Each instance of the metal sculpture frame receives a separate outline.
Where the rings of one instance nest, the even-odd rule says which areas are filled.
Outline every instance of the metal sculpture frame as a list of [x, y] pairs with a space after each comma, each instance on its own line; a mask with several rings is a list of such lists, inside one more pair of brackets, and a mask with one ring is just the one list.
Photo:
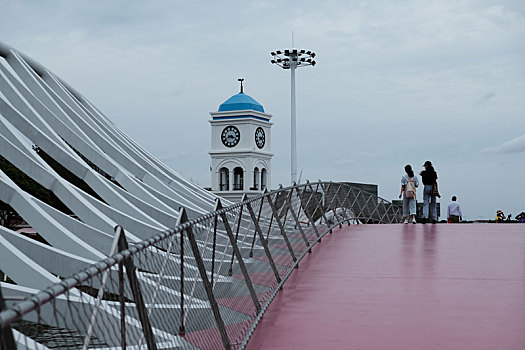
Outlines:
[[[196, 297], [184, 286], [197, 278], [201, 287], [194, 285], [192, 289], [203, 288], [210, 311], [206, 317], [213, 321], [217, 333], [213, 341], [193, 337], [203, 331], [188, 325], [193, 314], [192, 307], [181, 306], [180, 324], [171, 327], [178, 330], [172, 335], [180, 341], [172, 343], [174, 347], [191, 348], [205, 348], [219, 346], [225, 349], [244, 348], [260, 319], [289, 276], [315, 244], [319, 243], [323, 236], [344, 224], [358, 224], [362, 222], [389, 223], [400, 222], [401, 214], [398, 208], [376, 196], [345, 184], [326, 182], [291, 186], [267, 193], [224, 208], [218, 199], [215, 211], [194, 219], [188, 219], [184, 208], [179, 212], [179, 224], [174, 228], [150, 239], [126, 248], [122, 227], [117, 227], [117, 238], [119, 242], [119, 252], [66, 279], [51, 286], [24, 301], [11, 305], [0, 314], [0, 328], [4, 331], [18, 320], [22, 320], [29, 314], [39, 314], [39, 322], [63, 324], [65, 319], [78, 317], [73, 313], [62, 320], [49, 315], [67, 312], [55, 303], [60, 298], [66, 296], [66, 303], [76, 304], [72, 299], [73, 292], [86, 285], [87, 281], [110, 276], [118, 287], [112, 289], [115, 294], [118, 289], [119, 307], [113, 309], [115, 316], [108, 316], [108, 309], [91, 301], [89, 305], [96, 305], [85, 312], [100, 313], [97, 319], [102, 324], [113, 321], [120, 314], [120, 344], [111, 344], [122, 347], [140, 344], [139, 338], [145, 337], [149, 349], [155, 349], [157, 342], [166, 348], [166, 341], [158, 332], [159, 323], [170, 322], [149, 317], [147, 305], [155, 302], [165, 286], [160, 280], [169, 278], [165, 264], [173, 262], [180, 265], [180, 303]], [[230, 278], [229, 268], [217, 268], [214, 264], [223, 263], [229, 265], [234, 255], [234, 270], [241, 274], [236, 278], [245, 281], [245, 295], [226, 295], [217, 289], [217, 283], [225, 283], [223, 278]], [[226, 309], [236, 310], [250, 299], [252, 312], [240, 313], [249, 318], [250, 327], [244, 326], [242, 336], [230, 330], [238, 323], [227, 315]], [[140, 269], [154, 273], [159, 282], [145, 294], [140, 285], [145, 273], [137, 275], [135, 265]], [[370, 216], [355, 215], [354, 212], [363, 213], [364, 209], [357, 211], [358, 205], [368, 208], [371, 202], [377, 203]], [[130, 329], [130, 306], [139, 317], [138, 328]], [[255, 263], [268, 271], [264, 281], [258, 279], [259, 270], [252, 268]], [[44, 317], [42, 309], [52, 304], [55, 310]], [[158, 259], [155, 269], [147, 263], [148, 257]], [[220, 245], [228, 244], [228, 253], [221, 255]], [[82, 328], [72, 322], [66, 325], [80, 332]], [[261, 215], [256, 216], [252, 206], [260, 205]], [[188, 276], [188, 269], [198, 270], [198, 275]], [[123, 286], [123, 278], [128, 279], [129, 285], [127, 292]], [[231, 225], [241, 222], [235, 235]], [[250, 248], [254, 233], [257, 238], [254, 248]], [[212, 265], [210, 255], [220, 256]], [[266, 293], [260, 293], [261, 285], [270, 287], [265, 289]], [[264, 236], [263, 228], [270, 230], [270, 235]], [[133, 335], [132, 331], [143, 332], [143, 336]], [[271, 227], [270, 221], [278, 221], [279, 225]], [[105, 336], [99, 329], [96, 333], [99, 338]], [[226, 305], [223, 298], [229, 298], [233, 301]], [[103, 284], [98, 293], [105, 293]], [[122, 272], [122, 266], [126, 267], [126, 276]], [[275, 206], [280, 206], [280, 214]], [[287, 217], [286, 212], [293, 213]]]
[[[20, 348], [36, 349], [57, 348], [79, 349], [114, 348], [242, 348], [248, 341], [253, 329], [271, 301], [300, 262], [322, 238], [344, 224], [400, 222], [400, 209], [376, 196], [345, 184], [319, 181], [277, 189], [233, 204], [188, 181], [136, 144], [86, 98], [44, 66], [13, 48], [0, 42], [0, 210], [2, 214], [0, 230], [0, 300], [0, 342], [3, 348], [14, 349], [13, 342]], [[15, 231], [20, 223], [27, 225], [19, 232]]]

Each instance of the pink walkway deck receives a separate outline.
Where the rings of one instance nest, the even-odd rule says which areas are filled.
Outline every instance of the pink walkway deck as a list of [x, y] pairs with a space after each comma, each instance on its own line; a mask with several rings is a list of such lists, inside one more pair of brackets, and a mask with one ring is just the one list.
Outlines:
[[345, 227], [328, 236], [303, 260], [269, 308], [248, 344], [247, 349], [506, 349], [525, 349], [525, 224], [467, 224], [399, 225], [364, 225]]

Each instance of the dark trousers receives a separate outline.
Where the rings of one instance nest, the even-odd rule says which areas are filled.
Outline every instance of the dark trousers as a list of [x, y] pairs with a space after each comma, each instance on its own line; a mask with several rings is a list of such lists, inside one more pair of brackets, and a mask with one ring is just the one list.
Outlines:
[[450, 215], [449, 220], [450, 223], [459, 223], [459, 216], [454, 215]]

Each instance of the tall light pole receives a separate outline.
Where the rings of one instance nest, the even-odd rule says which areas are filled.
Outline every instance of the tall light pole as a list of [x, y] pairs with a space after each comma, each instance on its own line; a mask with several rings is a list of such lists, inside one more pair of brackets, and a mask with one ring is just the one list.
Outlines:
[[271, 53], [272, 57], [271, 63], [275, 64], [284, 69], [291, 69], [291, 182], [292, 184], [297, 181], [297, 154], [296, 131], [296, 105], [295, 82], [295, 70], [297, 67], [308, 66], [315, 66], [316, 62], [314, 59], [315, 57], [315, 53], [311, 51], [292, 49], [286, 49], [282, 51], [280, 50]]

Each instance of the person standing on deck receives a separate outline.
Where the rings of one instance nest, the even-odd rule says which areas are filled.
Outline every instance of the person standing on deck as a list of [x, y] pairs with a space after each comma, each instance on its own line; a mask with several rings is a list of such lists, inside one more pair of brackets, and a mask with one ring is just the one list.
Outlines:
[[436, 195], [433, 190], [438, 178], [437, 174], [432, 165], [431, 161], [426, 161], [423, 166], [424, 166], [425, 170], [421, 171], [420, 174], [422, 178], [422, 182], [424, 186], [423, 191], [423, 217], [422, 222], [425, 223], [428, 221], [435, 223], [437, 222], [436, 201]]
[[453, 201], [448, 205], [447, 210], [447, 214], [448, 222], [451, 223], [459, 223], [462, 219], [462, 213], [460, 205], [456, 202], [457, 198], [456, 196], [453, 196], [451, 200]]
[[502, 210], [497, 210], [496, 217], [495, 219], [496, 223], [503, 223], [506, 218], [506, 217]]
[[407, 225], [411, 216], [411, 221], [414, 225], [416, 222], [416, 189], [419, 185], [418, 180], [413, 171], [410, 165], [406, 165], [404, 169], [406, 173], [401, 179], [401, 190], [399, 198], [403, 198], [403, 215], [405, 219], [404, 222]]

